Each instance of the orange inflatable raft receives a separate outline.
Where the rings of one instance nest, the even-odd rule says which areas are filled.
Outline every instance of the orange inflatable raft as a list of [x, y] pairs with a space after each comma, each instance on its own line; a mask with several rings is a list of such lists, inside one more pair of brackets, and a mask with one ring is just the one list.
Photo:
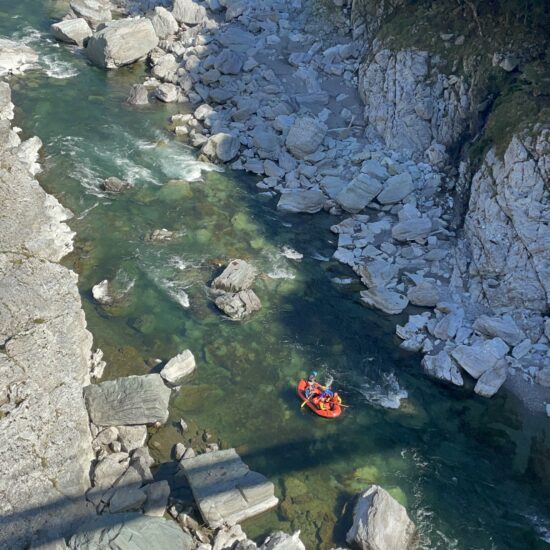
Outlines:
[[297, 388], [297, 392], [302, 402], [307, 401], [307, 405], [313, 412], [322, 417], [329, 418], [333, 418], [337, 417], [341, 414], [342, 410], [341, 406], [335, 403], [332, 408], [320, 409], [317, 405], [312, 402], [312, 400], [308, 400], [305, 394], [305, 390], [307, 386], [307, 383], [305, 379], [301, 379], [298, 384]]

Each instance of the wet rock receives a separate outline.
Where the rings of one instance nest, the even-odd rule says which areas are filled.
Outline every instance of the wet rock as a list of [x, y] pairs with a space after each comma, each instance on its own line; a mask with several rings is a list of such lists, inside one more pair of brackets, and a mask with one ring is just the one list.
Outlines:
[[230, 49], [225, 49], [214, 59], [214, 67], [223, 74], [232, 75], [236, 75], [241, 72], [245, 59], [243, 55]]
[[0, 38], [0, 76], [12, 74], [17, 75], [35, 67], [39, 59], [38, 55], [32, 48], [14, 41]]
[[388, 549], [403, 550], [412, 547], [416, 533], [416, 528], [408, 516], [405, 508], [392, 497], [383, 488], [373, 485], [360, 495], [354, 510], [354, 519], [353, 524], [346, 536], [347, 543], [363, 550], [383, 550]]
[[281, 531], [276, 531], [267, 537], [261, 547], [261, 550], [305, 550], [305, 546], [300, 539], [300, 531], [295, 532], [294, 534], [290, 535]]
[[168, 403], [170, 395], [170, 389], [165, 386], [159, 374], [150, 374], [143, 376], [132, 376], [85, 387], [84, 394], [86, 405], [92, 421], [98, 426], [115, 426], [145, 424], [151, 424], [157, 422], [164, 423], [168, 417]]
[[485, 372], [496, 366], [497, 362], [505, 356], [509, 350], [508, 346], [499, 338], [495, 338], [481, 343], [477, 343], [470, 346], [462, 345], [456, 347], [451, 353], [452, 357], [456, 360], [459, 365], [474, 378], [477, 379]]
[[174, 0], [172, 12], [173, 15], [178, 22], [188, 25], [196, 25], [206, 21], [208, 17], [205, 8], [192, 0]]
[[174, 232], [163, 228], [161, 229], [157, 229], [153, 231], [146, 235], [146, 240], [150, 241], [159, 242], [166, 242], [170, 241], [174, 238], [175, 234]]
[[439, 380], [453, 384], [457, 386], [463, 386], [463, 379], [458, 368], [447, 352], [443, 350], [434, 356], [430, 355], [426, 355], [422, 360], [422, 366], [425, 372], [430, 376]]
[[71, 550], [96, 550], [105, 546], [105, 541], [116, 541], [117, 548], [129, 550], [133, 548], [151, 549], [156, 548], [176, 548], [180, 550], [192, 550], [195, 546], [193, 538], [185, 532], [173, 521], [162, 518], [148, 516], [137, 513], [123, 513], [119, 514], [98, 516], [80, 525], [77, 533], [70, 538], [68, 545]]
[[93, 34], [91, 29], [86, 20], [82, 18], [64, 20], [54, 24], [50, 27], [55, 38], [63, 42], [71, 44], [75, 44], [81, 47], [84, 47], [87, 40]]
[[147, 498], [144, 508], [144, 514], [148, 516], [163, 517], [166, 511], [167, 506], [170, 493], [170, 487], [168, 481], [163, 480], [154, 483], [148, 484], [145, 489]]
[[163, 368], [160, 373], [161, 377], [167, 382], [172, 385], [179, 385], [183, 379], [194, 371], [196, 367], [196, 364], [194, 356], [190, 350], [186, 350], [169, 360], [167, 364]]
[[414, 191], [414, 186], [411, 175], [408, 171], [390, 177], [386, 182], [382, 190], [377, 197], [378, 202], [382, 204], [393, 204], [401, 201]]
[[103, 23], [111, 21], [112, 17], [110, 8], [110, 4], [108, 0], [71, 0], [69, 5], [72, 11], [80, 18], [84, 19], [94, 28]]
[[202, 516], [212, 529], [226, 524], [230, 526], [252, 517], [277, 505], [278, 500], [274, 495], [274, 485], [262, 475], [251, 471], [242, 461], [234, 449], [229, 449], [203, 454], [191, 459], [183, 460], [180, 464], [188, 480]]
[[137, 18], [133, 19], [123, 19], [111, 22], [95, 33], [88, 41], [86, 48], [86, 54], [93, 63], [102, 68], [113, 69], [130, 64], [147, 55], [158, 43], [158, 38], [150, 20], [145, 18]]
[[316, 151], [322, 143], [327, 130], [327, 126], [317, 119], [309, 116], [296, 118], [296, 120], [290, 129], [286, 139], [286, 147], [297, 159], [302, 159]]
[[119, 193], [127, 190], [132, 188], [134, 186], [130, 183], [122, 180], [116, 177], [109, 177], [104, 180], [103, 185], [103, 189], [108, 192], [115, 193]]
[[261, 310], [261, 302], [252, 289], [248, 289], [235, 293], [225, 293], [215, 299], [216, 306], [232, 319], [237, 320], [241, 320], [255, 312]]
[[474, 388], [475, 393], [484, 397], [488, 397], [489, 398], [496, 394], [505, 381], [507, 376], [507, 364], [505, 360], [499, 360], [496, 366], [484, 372], [479, 378]]
[[228, 162], [234, 159], [238, 153], [240, 148], [240, 143], [237, 137], [226, 133], [217, 133], [208, 139], [208, 140], [202, 149], [202, 153], [212, 160], [224, 162]]
[[163, 7], [158, 5], [154, 10], [154, 14], [151, 20], [153, 27], [158, 38], [164, 40], [178, 32], [179, 28], [178, 23], [172, 13]]
[[132, 105], [146, 105], [149, 103], [148, 94], [148, 90], [144, 85], [140, 84], [134, 84], [131, 89], [128, 97], [127, 102]]
[[245, 290], [251, 287], [257, 275], [257, 270], [250, 264], [243, 260], [237, 259], [231, 261], [221, 274], [212, 281], [212, 288], [229, 292], [238, 292], [242, 290]]
[[284, 212], [295, 213], [310, 213], [312, 214], [320, 211], [323, 207], [326, 201], [325, 196], [321, 190], [317, 189], [299, 189], [295, 190], [288, 190], [282, 193], [276, 208]]
[[514, 321], [511, 317], [491, 317], [487, 315], [483, 315], [475, 320], [473, 327], [476, 331], [489, 337], [498, 337], [505, 341], [509, 345], [514, 346], [520, 343], [525, 338], [525, 334], [519, 329]]
[[117, 429], [118, 435], [121, 445], [121, 449], [125, 452], [130, 453], [135, 450], [144, 446], [147, 438], [147, 429], [145, 425], [137, 425], [135, 426], [118, 426]]
[[366, 174], [360, 174], [355, 178], [336, 196], [336, 200], [342, 207], [345, 210], [352, 213], [357, 213], [367, 206], [378, 194], [382, 188], [382, 184], [376, 179]]
[[95, 300], [99, 303], [103, 305], [111, 305], [114, 300], [109, 291], [109, 280], [104, 280], [92, 287], [92, 295]]
[[408, 300], [404, 295], [384, 287], [373, 287], [360, 293], [361, 300], [367, 305], [385, 312], [386, 313], [393, 315], [401, 313], [408, 306]]

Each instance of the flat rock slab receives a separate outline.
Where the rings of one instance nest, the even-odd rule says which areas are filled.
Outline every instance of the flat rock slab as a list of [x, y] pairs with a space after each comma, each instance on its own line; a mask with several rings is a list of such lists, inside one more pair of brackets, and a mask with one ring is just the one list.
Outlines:
[[92, 422], [99, 426], [116, 426], [146, 424], [166, 421], [168, 417], [168, 403], [171, 391], [165, 385], [159, 374], [152, 374], [143, 376], [132, 376], [104, 382], [100, 384], [84, 387], [84, 397]]
[[322, 191], [318, 189], [298, 189], [296, 190], [287, 191], [281, 194], [280, 199], [277, 205], [277, 209], [285, 212], [294, 213], [318, 213], [323, 207], [326, 199]]
[[224, 524], [233, 525], [267, 510], [277, 505], [278, 500], [274, 495], [274, 485], [262, 475], [249, 470], [248, 466], [244, 463], [234, 449], [228, 449], [204, 454], [189, 459], [183, 460], [180, 464], [189, 482], [203, 518], [212, 529]]
[[250, 264], [243, 260], [237, 259], [231, 261], [221, 274], [212, 281], [212, 288], [218, 289], [228, 292], [238, 292], [242, 290], [245, 290], [251, 287], [257, 275], [257, 270]]

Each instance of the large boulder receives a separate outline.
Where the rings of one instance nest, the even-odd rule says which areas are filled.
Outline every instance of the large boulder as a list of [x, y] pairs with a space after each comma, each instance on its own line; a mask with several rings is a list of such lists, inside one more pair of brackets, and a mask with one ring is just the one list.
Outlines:
[[103, 23], [111, 21], [112, 17], [109, 0], [70, 0], [70, 9], [80, 18], [84, 19], [94, 28]]
[[507, 377], [507, 362], [502, 359], [496, 365], [496, 366], [484, 372], [478, 380], [474, 388], [476, 394], [489, 398], [496, 394], [497, 392], [504, 383]]
[[54, 24], [50, 27], [55, 38], [63, 42], [65, 42], [83, 47], [89, 37], [93, 34], [91, 29], [87, 22], [84, 18], [79, 18], [75, 19], [64, 20]]
[[428, 218], [410, 218], [412, 219], [407, 219], [396, 224], [392, 229], [392, 237], [399, 241], [416, 241], [423, 242], [430, 234], [432, 230], [432, 221]]
[[261, 546], [260, 550], [305, 550], [305, 546], [300, 539], [300, 530], [290, 535], [281, 531], [277, 531], [269, 535]]
[[174, 35], [179, 29], [178, 23], [172, 13], [162, 6], [157, 6], [154, 11], [154, 15], [151, 19], [152, 24], [158, 38], [162, 40]]
[[203, 6], [191, 0], [174, 0], [174, 3], [172, 13], [176, 20], [180, 23], [188, 25], [196, 25], [204, 22], [208, 18], [206, 10]]
[[229, 292], [238, 292], [250, 288], [254, 281], [257, 275], [257, 270], [250, 264], [243, 260], [237, 259], [231, 261], [221, 274], [212, 281], [212, 288]]
[[326, 197], [320, 189], [298, 189], [282, 192], [276, 208], [284, 212], [295, 213], [317, 213], [322, 209], [326, 201]]
[[166, 421], [168, 417], [168, 403], [171, 391], [165, 384], [159, 374], [151, 374], [143, 376], [132, 376], [104, 382], [96, 385], [91, 385], [84, 388], [84, 395], [87, 408], [92, 422], [99, 426], [109, 426], [147, 424]]
[[441, 300], [441, 290], [436, 284], [429, 281], [419, 281], [415, 286], [410, 288], [407, 293], [407, 296], [410, 302], [415, 305], [425, 307], [435, 307]]
[[241, 459], [234, 448], [202, 454], [193, 458], [183, 459], [180, 463], [190, 485], [197, 504], [204, 520], [212, 529], [225, 525], [233, 525], [267, 510], [277, 505], [278, 501], [274, 494], [274, 485], [261, 474], [251, 471]]
[[326, 125], [317, 119], [310, 116], [305, 116], [296, 119], [289, 131], [286, 140], [286, 147], [297, 159], [302, 159], [308, 155], [314, 153], [322, 143], [326, 133], [327, 129]]
[[195, 370], [196, 364], [193, 353], [188, 349], [170, 359], [160, 372], [161, 377], [170, 384], [176, 385]]
[[138, 549], [171, 548], [182, 550], [190, 550], [196, 547], [192, 537], [183, 531], [176, 522], [158, 517], [153, 517], [136, 513], [121, 513], [117, 514], [98, 516], [79, 526], [77, 533], [70, 538], [68, 545], [71, 550], [96, 550], [100, 548], [116, 548], [122, 550]]
[[261, 303], [259, 299], [252, 289], [248, 289], [235, 293], [224, 293], [216, 298], [215, 301], [216, 306], [232, 319], [237, 320], [241, 320], [255, 312], [261, 310]]
[[508, 345], [515, 346], [525, 339], [525, 335], [518, 327], [511, 317], [491, 317], [487, 315], [481, 315], [474, 323], [473, 328], [478, 332], [489, 337], [498, 337], [505, 341]]
[[474, 344], [470, 346], [464, 345], [457, 346], [451, 353], [452, 356], [459, 365], [475, 379], [481, 378], [482, 374], [496, 366], [499, 361], [508, 353], [509, 349], [503, 340], [499, 338], [494, 339]]
[[114, 21], [107, 24], [89, 39], [86, 48], [86, 54], [93, 63], [103, 68], [111, 69], [130, 64], [147, 55], [151, 50], [157, 46], [159, 40], [151, 21], [145, 18], [130, 18]]
[[360, 293], [361, 300], [367, 305], [380, 310], [388, 314], [396, 315], [402, 312], [406, 308], [409, 303], [407, 297], [393, 290], [381, 286], [369, 288], [369, 289]]
[[387, 491], [377, 485], [373, 485], [360, 495], [354, 510], [354, 520], [351, 528], [346, 535], [346, 539], [349, 544], [362, 550], [405, 550], [412, 547], [416, 534], [416, 527], [407, 515], [406, 509], [393, 498]]
[[386, 182], [383, 189], [378, 196], [377, 199], [381, 204], [391, 204], [399, 202], [408, 196], [414, 189], [414, 185], [410, 173], [406, 171], [400, 174], [395, 175], [389, 178]]
[[217, 133], [209, 138], [202, 149], [202, 153], [206, 155], [211, 160], [215, 161], [228, 162], [235, 158], [239, 151], [240, 147], [240, 142], [238, 138], [228, 133]]
[[336, 200], [345, 211], [353, 213], [357, 213], [367, 206], [378, 194], [382, 190], [382, 185], [379, 180], [372, 177], [367, 174], [360, 174], [355, 178], [336, 196]]
[[430, 376], [436, 379], [458, 386], [463, 386], [464, 382], [461, 374], [457, 366], [446, 351], [442, 350], [436, 355], [426, 355], [422, 360], [422, 366], [425, 372]]
[[14, 41], [0, 38], [0, 76], [11, 74], [15, 75], [20, 74], [29, 69], [35, 67], [38, 60], [38, 54], [30, 47]]

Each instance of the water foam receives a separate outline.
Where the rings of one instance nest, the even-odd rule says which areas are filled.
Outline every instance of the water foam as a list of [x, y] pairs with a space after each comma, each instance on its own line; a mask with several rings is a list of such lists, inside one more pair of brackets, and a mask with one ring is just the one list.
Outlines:
[[391, 373], [382, 373], [380, 377], [372, 377], [359, 386], [359, 391], [371, 405], [376, 405], [384, 408], [395, 409], [399, 409], [401, 400], [408, 398], [408, 393], [405, 389], [401, 388], [395, 374]]

